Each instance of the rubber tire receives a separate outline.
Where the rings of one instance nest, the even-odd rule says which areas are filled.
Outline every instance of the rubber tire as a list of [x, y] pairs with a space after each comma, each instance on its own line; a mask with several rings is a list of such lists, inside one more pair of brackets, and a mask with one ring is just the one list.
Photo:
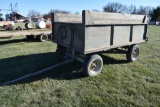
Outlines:
[[5, 28], [7, 32], [9, 29], [9, 27], [7, 26]]
[[55, 39], [52, 33], [50, 35], [52, 42], [54, 42], [54, 38]]
[[64, 61], [66, 59], [66, 55], [67, 51], [66, 47], [61, 46], [57, 46], [56, 53], [57, 59], [61, 61]]
[[20, 30], [19, 26], [17, 29]]
[[[90, 77], [98, 75], [101, 71], [103, 67], [103, 59], [101, 58], [102, 57], [96, 54], [93, 55], [89, 56], [85, 59], [85, 60], [83, 64], [83, 72], [85, 75]], [[98, 69], [94, 71], [93, 69], [93, 71], [89, 69], [91, 68], [90, 67], [93, 61], [94, 61], [97, 60], [99, 61], [99, 65]]]
[[27, 40], [33, 40], [34, 39], [34, 35], [28, 35], [30, 36], [26, 36]]
[[[131, 45], [128, 50], [126, 56], [128, 62], [133, 62], [137, 61], [140, 53], [140, 49], [138, 45], [134, 44], [135, 45]], [[135, 49], [138, 49], [137, 55], [138, 54], [136, 57], [133, 57], [132, 55]]]
[[23, 29], [19, 26], [18, 25], [17, 30], [21, 30]]
[[46, 34], [42, 34], [39, 36], [39, 40], [42, 42], [48, 41], [48, 36]]
[[5, 25], [3, 27], [5, 30], [7, 26]]
[[12, 31], [13, 29], [13, 27], [9, 27], [9, 31]]

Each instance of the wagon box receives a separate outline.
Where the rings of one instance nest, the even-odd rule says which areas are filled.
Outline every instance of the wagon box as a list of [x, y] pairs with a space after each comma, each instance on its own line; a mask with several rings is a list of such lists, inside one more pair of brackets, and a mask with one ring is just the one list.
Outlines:
[[118, 50], [119, 48], [123, 49], [127, 49], [127, 51], [125, 51], [127, 59], [130, 62], [136, 61], [138, 58], [140, 50], [139, 46], [137, 44], [144, 42], [148, 40], [147, 36], [147, 32], [148, 18], [146, 15], [140, 15], [122, 14], [118, 13], [96, 12], [92, 12], [87, 10], [83, 10], [85, 11], [82, 11], [82, 15], [72, 14], [53, 13], [52, 16], [52, 41], [57, 44], [57, 48], [56, 52], [58, 57], [61, 59], [63, 59], [69, 56], [79, 61], [83, 62], [83, 69], [84, 73], [88, 76], [94, 76], [100, 73], [103, 65], [103, 61], [101, 57], [96, 53], [112, 50]]
[[1, 27], [5, 26], [10, 25], [14, 26], [14, 22], [12, 21], [0, 21], [0, 26], [3, 26]]

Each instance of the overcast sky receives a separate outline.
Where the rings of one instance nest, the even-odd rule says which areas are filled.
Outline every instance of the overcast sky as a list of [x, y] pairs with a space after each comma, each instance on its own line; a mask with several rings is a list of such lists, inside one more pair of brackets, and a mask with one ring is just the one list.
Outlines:
[[[42, 14], [47, 13], [52, 9], [57, 9], [66, 10], [71, 12], [74, 13], [78, 11], [80, 14], [82, 10], [91, 10], [96, 9], [102, 11], [104, 6], [108, 3], [111, 2], [116, 2], [129, 6], [132, 4], [132, 5], [136, 5], [138, 8], [140, 5], [145, 6], [150, 6], [155, 7], [160, 6], [160, 0], [126, 0], [1, 0], [0, 7], [0, 9], [9, 9], [9, 8], [10, 3], [12, 3], [14, 8], [16, 3], [18, 3], [18, 7], [19, 11], [22, 15], [27, 16], [29, 10], [35, 10], [41, 13]], [[8, 11], [0, 11], [3, 15], [3, 18], [7, 12]]]

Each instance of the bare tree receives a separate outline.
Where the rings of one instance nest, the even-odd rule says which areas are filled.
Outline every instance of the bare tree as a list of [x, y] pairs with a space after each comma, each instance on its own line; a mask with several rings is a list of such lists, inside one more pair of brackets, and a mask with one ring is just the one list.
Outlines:
[[70, 12], [68, 11], [55, 9], [51, 9], [49, 13], [61, 13], [70, 14]]
[[40, 16], [41, 16], [40, 12], [33, 10], [29, 10], [28, 15], [26, 16], [33, 18]]
[[146, 9], [146, 11], [148, 15], [152, 15], [153, 13], [154, 8], [149, 6], [147, 6]]
[[80, 14], [77, 10], [75, 13], [76, 14]]
[[0, 21], [3, 21], [4, 19], [2, 17], [3, 14], [0, 13]]
[[46, 19], [50, 18], [52, 16], [49, 14], [43, 14], [43, 18]]
[[100, 10], [95, 9], [91, 10], [95, 12], [100, 12]]
[[119, 3], [115, 2], [116, 3], [109, 3], [103, 8], [104, 12], [108, 12], [117, 13], [126, 13], [127, 9], [127, 6], [125, 5], [123, 5]]
[[137, 13], [138, 14], [143, 14], [143, 15], [147, 14], [146, 9], [145, 7], [141, 6], [140, 5]]
[[103, 12], [109, 12], [118, 13], [122, 13], [137, 14], [150, 15], [154, 14], [153, 13], [154, 8], [149, 6], [143, 7], [145, 6], [139, 6], [139, 8], [135, 8], [137, 7], [134, 5], [127, 6], [120, 3], [111, 3], [113, 2], [109, 3], [105, 6], [104, 6], [103, 10], [105, 11]]
[[45, 18], [46, 19], [51, 17], [51, 13], [61, 13], [70, 14], [70, 12], [68, 11], [55, 9], [51, 9], [47, 14], [43, 14], [43, 18]]
[[143, 7], [145, 6], [140, 6], [138, 10], [137, 14], [149, 15], [153, 14], [153, 12], [154, 8], [149, 6]]
[[133, 14], [137, 14], [137, 9], [135, 5], [130, 5], [132, 6], [129, 6], [127, 11], [129, 11], [126, 13]]

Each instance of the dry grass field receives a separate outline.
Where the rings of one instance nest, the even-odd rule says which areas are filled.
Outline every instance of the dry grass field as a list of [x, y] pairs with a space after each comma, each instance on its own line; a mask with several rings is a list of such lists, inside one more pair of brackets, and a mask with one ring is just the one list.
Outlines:
[[[160, 107], [160, 26], [149, 26], [148, 33], [149, 41], [145, 43], [140, 44], [141, 53], [140, 54], [139, 60], [133, 63], [127, 63], [125, 55], [121, 54], [109, 54], [105, 53], [102, 55], [104, 63], [104, 66], [100, 75], [93, 77], [85, 77], [82, 72], [82, 64], [78, 62], [71, 63], [58, 68], [47, 72], [37, 76], [23, 80], [13, 84], [5, 86], [0, 86], [0, 106], [3, 107], [56, 107], [98, 107], [96, 106], [105, 107], [136, 107]], [[10, 39], [0, 39], [0, 84], [14, 79], [37, 71], [58, 63], [55, 53], [56, 48], [56, 44], [54, 44], [50, 41], [41, 43], [36, 41], [27, 41], [23, 35], [18, 37], [14, 37]]]

